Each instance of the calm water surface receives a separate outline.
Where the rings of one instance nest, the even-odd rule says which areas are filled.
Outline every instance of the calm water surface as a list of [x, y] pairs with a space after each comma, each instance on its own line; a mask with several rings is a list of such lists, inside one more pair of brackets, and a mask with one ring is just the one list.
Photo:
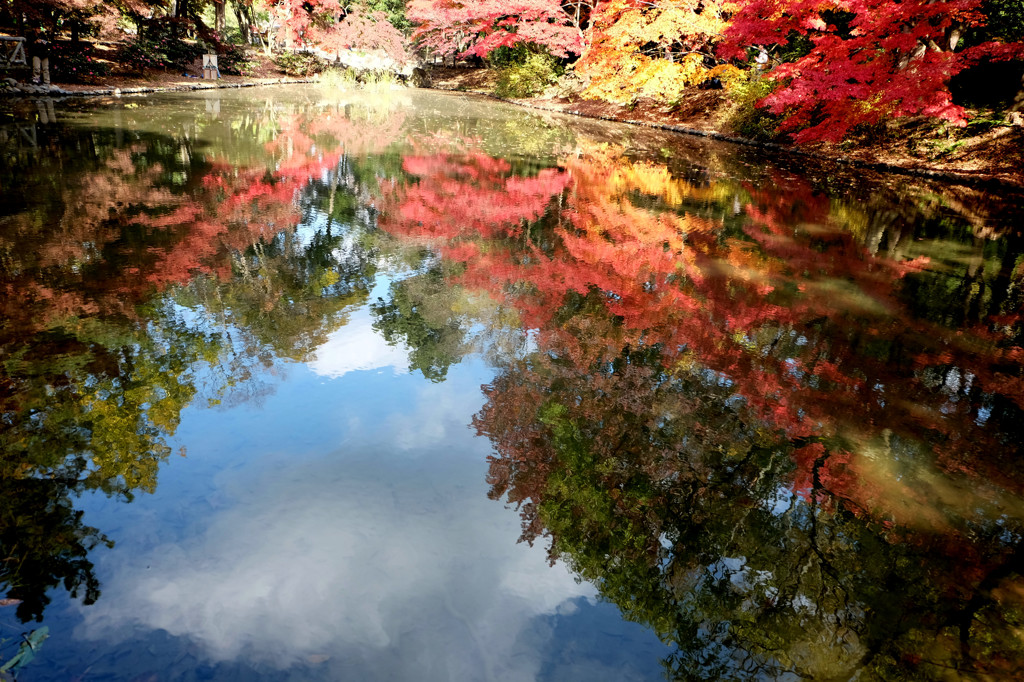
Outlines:
[[283, 680], [1012, 679], [1024, 672], [1024, 375], [1024, 246], [1020, 196], [871, 175], [668, 134], [554, 117], [460, 96], [426, 92], [347, 93], [277, 88], [8, 107], [0, 116], [0, 591], [0, 662], [35, 657], [16, 672], [21, 680]]

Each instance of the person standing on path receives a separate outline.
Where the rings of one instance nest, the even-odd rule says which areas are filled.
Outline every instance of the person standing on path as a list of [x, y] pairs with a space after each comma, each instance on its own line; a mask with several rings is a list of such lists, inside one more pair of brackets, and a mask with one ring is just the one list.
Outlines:
[[44, 33], [31, 34], [28, 50], [32, 60], [32, 66], [33, 72], [32, 83], [36, 85], [40, 84], [40, 75], [42, 78], [42, 84], [46, 86], [50, 85], [49, 61], [50, 53], [50, 43], [46, 39]]

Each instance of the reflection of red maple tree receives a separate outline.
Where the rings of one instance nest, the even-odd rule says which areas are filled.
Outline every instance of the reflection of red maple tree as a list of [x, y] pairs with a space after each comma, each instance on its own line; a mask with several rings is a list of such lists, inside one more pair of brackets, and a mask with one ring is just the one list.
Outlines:
[[[698, 187], [671, 177], [663, 167], [600, 155], [566, 159], [561, 166], [529, 179], [514, 178], [505, 163], [476, 154], [408, 158], [405, 168], [417, 181], [396, 189], [392, 204], [386, 207], [382, 227], [396, 234], [434, 240], [443, 257], [464, 265], [456, 283], [482, 291], [514, 307], [536, 336], [539, 349], [583, 369], [624, 347], [657, 347], [666, 368], [696, 364], [720, 377], [760, 420], [804, 447], [794, 455], [802, 470], [793, 486], [805, 492], [813, 475], [835, 496], [847, 499], [856, 511], [885, 505], [879, 494], [870, 490], [856, 453], [874, 442], [931, 443], [940, 465], [953, 473], [972, 472], [1019, 487], [1000, 463], [998, 430], [978, 421], [981, 397], [999, 395], [1021, 407], [1024, 387], [1013, 364], [1023, 351], [985, 324], [956, 334], [915, 317], [900, 300], [900, 281], [927, 266], [925, 261], [900, 262], [868, 254], [831, 216], [831, 201], [801, 182], [781, 179], [772, 191], [740, 186], [725, 188], [724, 196], [746, 195], [741, 230], [726, 232], [713, 207], [717, 188]], [[584, 321], [569, 329], [564, 324], [566, 298], [596, 292], [604, 311], [620, 321], [620, 327], [604, 348], [590, 343]], [[972, 378], [972, 386], [953, 396], [925, 384], [924, 373], [953, 371]], [[511, 202], [501, 194], [507, 187], [513, 191]]]
[[[421, 238], [452, 238], [457, 236], [495, 238], [516, 236], [526, 222], [535, 221], [543, 216], [552, 197], [563, 191], [569, 179], [565, 173], [552, 169], [543, 170], [534, 178], [511, 177], [508, 162], [478, 152], [459, 157], [447, 155], [408, 156], [403, 159], [403, 170], [421, 179], [419, 183], [400, 188], [401, 200], [395, 219], [400, 220], [403, 235]], [[389, 216], [387, 224], [396, 224]]]
[[[296, 199], [303, 188], [338, 167], [344, 155], [376, 153], [398, 137], [403, 121], [403, 116], [369, 112], [375, 123], [373, 136], [364, 134], [367, 127], [338, 107], [327, 107], [314, 111], [282, 115], [279, 134], [265, 147], [271, 159], [267, 164], [245, 166], [231, 161], [194, 162], [190, 168], [171, 165], [195, 156], [180, 150], [164, 159], [141, 143], [113, 151], [96, 169], [67, 178], [60, 202], [62, 214], [50, 221], [59, 228], [40, 231], [29, 222], [23, 225], [16, 221], [7, 233], [16, 241], [8, 245], [13, 252], [18, 242], [29, 239], [37, 244], [30, 258], [14, 271], [20, 276], [5, 278], [4, 314], [22, 330], [42, 330], [69, 318], [91, 314], [136, 318], [135, 307], [154, 293], [174, 284], [184, 284], [200, 273], [226, 279], [232, 275], [232, 254], [296, 226], [302, 217]], [[171, 169], [188, 178], [183, 188], [171, 188], [163, 178]], [[141, 169], [134, 160], [143, 154], [150, 162]], [[126, 234], [139, 234], [139, 238], [127, 239]]]

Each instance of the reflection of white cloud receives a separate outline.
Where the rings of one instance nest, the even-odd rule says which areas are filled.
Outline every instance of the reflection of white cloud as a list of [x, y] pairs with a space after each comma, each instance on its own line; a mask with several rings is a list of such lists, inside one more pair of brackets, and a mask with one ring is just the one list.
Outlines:
[[115, 640], [140, 629], [159, 629], [194, 640], [212, 661], [244, 659], [283, 668], [295, 663], [326, 660], [333, 673], [380, 679], [535, 679], [540, 664], [526, 634], [543, 620], [534, 617], [554, 612], [569, 599], [594, 593], [590, 585], [577, 585], [563, 568], [549, 568], [542, 549], [517, 544], [518, 515], [483, 496], [482, 468], [442, 450], [396, 462], [379, 453], [292, 465], [283, 463], [256, 476], [244, 476], [228, 486], [236, 503], [210, 517], [200, 534], [178, 545], [160, 546], [105, 580], [103, 600], [85, 609], [79, 634], [92, 639]]
[[396, 447], [403, 450], [416, 450], [443, 443], [457, 432], [465, 432], [468, 428], [466, 415], [471, 414], [480, 403], [479, 392], [474, 386], [473, 392], [456, 392], [448, 390], [439, 385], [425, 385], [419, 391], [419, 397], [414, 411], [394, 413], [388, 419], [389, 431]]
[[317, 375], [338, 378], [352, 371], [381, 369], [391, 366], [396, 374], [404, 373], [408, 364], [407, 349], [403, 346], [390, 346], [372, 327], [372, 319], [366, 307], [353, 313], [348, 323], [330, 336], [327, 341], [317, 349], [315, 359], [307, 364]]

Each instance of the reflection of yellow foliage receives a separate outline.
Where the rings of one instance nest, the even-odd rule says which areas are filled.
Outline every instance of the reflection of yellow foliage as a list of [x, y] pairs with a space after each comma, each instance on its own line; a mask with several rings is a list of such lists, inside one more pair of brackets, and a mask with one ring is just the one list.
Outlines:
[[832, 199], [831, 216], [835, 219], [835, 223], [850, 233], [861, 243], [866, 243], [871, 226], [871, 221], [868, 213], [864, 211], [863, 205], [836, 199]]
[[[735, 190], [725, 183], [698, 184], [673, 176], [665, 165], [625, 159], [622, 148], [606, 146], [590, 147], [584, 144], [580, 148], [590, 164], [604, 169], [607, 186], [611, 196], [621, 197], [633, 192], [660, 199], [667, 207], [680, 207], [686, 202], [697, 201], [711, 203], [720, 203], [732, 196]], [[562, 163], [570, 164], [567, 159]]]
[[[607, 235], [611, 241], [620, 244], [663, 244], [667, 253], [682, 254], [689, 252], [686, 242], [689, 234], [714, 231], [720, 227], [720, 222], [685, 210], [686, 205], [714, 202], [716, 189], [673, 176], [664, 165], [624, 159], [618, 149], [602, 147], [585, 156], [585, 162], [565, 158], [562, 163], [578, 176], [586, 176], [578, 185], [594, 189], [589, 217], [577, 222], [576, 228]], [[657, 215], [652, 221], [652, 212]]]
[[694, 188], [688, 183], [684, 184], [673, 178], [665, 166], [640, 162], [616, 167], [609, 180], [609, 184], [614, 188], [616, 194], [635, 190], [647, 195], [661, 197], [668, 205], [675, 206], [680, 204], [684, 197], [684, 191], [687, 195]]
[[122, 387], [125, 377], [102, 381], [93, 386], [85, 397], [84, 405], [91, 430], [92, 459], [95, 469], [92, 475], [103, 488], [118, 480], [125, 490], [155, 491], [156, 477], [160, 464], [171, 451], [163, 438], [174, 433], [179, 423], [181, 409], [191, 401], [196, 391], [193, 385], [181, 382], [178, 373], [141, 354], [135, 358], [134, 375], [128, 385]]
[[340, 281], [341, 277], [336, 270], [330, 269], [325, 269], [314, 281], [314, 291], [319, 296], [323, 294], [323, 290], [328, 288]]

